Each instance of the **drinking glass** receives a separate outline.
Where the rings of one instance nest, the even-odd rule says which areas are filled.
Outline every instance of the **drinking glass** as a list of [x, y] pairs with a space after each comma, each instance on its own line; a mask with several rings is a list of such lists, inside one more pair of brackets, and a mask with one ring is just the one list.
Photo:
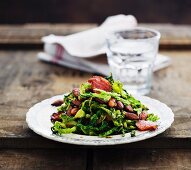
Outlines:
[[107, 55], [108, 61], [110, 68], [110, 70], [113, 76], [114, 80], [119, 80], [123, 83], [126, 90], [132, 94], [139, 94], [144, 95], [149, 93], [151, 88], [152, 82], [152, 77], [154, 62], [156, 56], [158, 52], [158, 49], [160, 37], [160, 33], [156, 30], [145, 28], [141, 28], [137, 27], [137, 28], [123, 30], [110, 33], [107, 38]]

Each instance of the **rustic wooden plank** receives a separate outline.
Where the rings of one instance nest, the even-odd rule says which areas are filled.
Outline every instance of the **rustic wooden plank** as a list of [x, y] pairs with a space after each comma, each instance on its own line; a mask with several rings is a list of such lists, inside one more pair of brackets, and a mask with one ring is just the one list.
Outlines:
[[1, 149], [0, 152], [0, 169], [3, 170], [13, 170], [11, 169], [18, 170], [26, 170], [43, 169], [50, 170], [54, 169], [61, 170], [69, 170], [86, 169], [86, 151], [81, 149], [76, 150], [66, 150], [68, 149], [62, 150], [58, 149], [50, 150], [51, 149], [43, 150], [29, 150], [25, 149], [15, 150], [9, 150]]
[[94, 157], [93, 166], [95, 170], [103, 170], [110, 169], [114, 170], [125, 169], [132, 169], [130, 170], [139, 169], [141, 170], [150, 169], [164, 170], [179, 169], [183, 170], [187, 169], [191, 169], [191, 150], [175, 149], [152, 149], [148, 150], [142, 149], [127, 149], [129, 150], [123, 149], [102, 149], [94, 151]]
[[178, 49], [182, 47], [186, 48], [187, 49], [191, 49], [191, 32], [190, 34], [191, 27], [188, 25], [182, 25], [164, 24], [139, 24], [141, 25], [139, 26], [146, 27], [154, 29], [159, 30], [161, 33], [160, 49], [170, 50], [171, 49]]
[[51, 34], [60, 35], [67, 35], [69, 34], [78, 32], [93, 28], [97, 25], [95, 24], [25, 24], [23, 25], [0, 25], [0, 43], [4, 44], [9, 43], [21, 44], [22, 43], [33, 44], [37, 44], [41, 43], [41, 37]]
[[[28, 109], [34, 104], [42, 100], [58, 94], [61, 94], [67, 92], [89, 78], [91, 74], [70, 69], [62, 67], [41, 62], [36, 59], [36, 55], [38, 51], [0, 51], [0, 69], [1, 67], [0, 79], [0, 147], [9, 148], [9, 147], [26, 148], [26, 147], [35, 148], [51, 148], [68, 147], [68, 145], [59, 144], [43, 138], [37, 135], [28, 129], [25, 120], [25, 115]], [[191, 86], [190, 88], [191, 80], [190, 76], [191, 68], [187, 64], [191, 62], [191, 51], [183, 52], [173, 51], [171, 52], [163, 51], [163, 53], [172, 57], [172, 66], [157, 72], [154, 75], [154, 86], [151, 92], [150, 96], [160, 100], [170, 106], [173, 110], [175, 114], [175, 121], [171, 128], [164, 133], [152, 139], [121, 147], [127, 147], [142, 148], [143, 146], [149, 148], [180, 148], [182, 147], [191, 148], [191, 120], [190, 116], [191, 110], [190, 106], [191, 100]]]
[[5, 170], [20, 169], [18, 170], [27, 169], [61, 169], [96, 169], [131, 169], [191, 169], [191, 163], [190, 161], [191, 157], [191, 150], [179, 149], [176, 150], [172, 149], [151, 149], [147, 150], [143, 149], [104, 149], [92, 150], [92, 162], [91, 166], [87, 166], [88, 164], [86, 161], [87, 156], [83, 150], [61, 150], [57, 149], [51, 150], [41, 150], [37, 149], [33, 150], [19, 149], [14, 149], [10, 150], [0, 149], [0, 167], [2, 170], [7, 169]]
[[[42, 37], [51, 34], [62, 35], [66, 35], [74, 33], [88, 29], [93, 28], [97, 25], [95, 24], [27, 24], [25, 25], [0, 25], [0, 42], [1, 48], [12, 47], [19, 48], [23, 47], [34, 48], [42, 48], [41, 36]], [[163, 49], [174, 49], [176, 48], [191, 49], [191, 26], [187, 25], [182, 25], [162, 24], [140, 24], [139, 26], [147, 27], [156, 29], [160, 31], [162, 35], [162, 37], [160, 43], [160, 48]]]

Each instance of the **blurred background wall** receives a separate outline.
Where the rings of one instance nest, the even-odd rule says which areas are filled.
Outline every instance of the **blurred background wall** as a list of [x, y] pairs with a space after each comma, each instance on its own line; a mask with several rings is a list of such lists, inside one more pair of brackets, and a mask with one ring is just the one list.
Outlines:
[[163, 23], [186, 24], [191, 24], [191, 0], [0, 0], [0, 24], [14, 24], [44, 22], [49, 23], [83, 23], [92, 22], [101, 23], [107, 16], [112, 15], [123, 13], [124, 14], [132, 14], [136, 16], [139, 22], [150, 23]]

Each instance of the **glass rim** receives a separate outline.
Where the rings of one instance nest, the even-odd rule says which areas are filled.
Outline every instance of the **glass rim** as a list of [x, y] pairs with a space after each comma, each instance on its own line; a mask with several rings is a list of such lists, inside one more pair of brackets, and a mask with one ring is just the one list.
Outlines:
[[151, 37], [145, 38], [137, 38], [135, 39], [131, 38], [127, 39], [129, 38], [126, 39], [122, 37], [123, 40], [130, 41], [138, 41], [136, 40], [140, 41], [149, 40], [156, 39], [160, 39], [161, 37], [161, 33], [158, 31], [154, 29], [143, 27], [133, 27], [135, 28], [118, 29], [120, 30], [111, 31], [111, 32], [107, 34], [106, 39], [108, 42], [110, 38], [111, 40], [111, 38], [115, 33], [129, 31], [139, 30], [144, 31], [149, 31], [154, 33], [155, 35]]

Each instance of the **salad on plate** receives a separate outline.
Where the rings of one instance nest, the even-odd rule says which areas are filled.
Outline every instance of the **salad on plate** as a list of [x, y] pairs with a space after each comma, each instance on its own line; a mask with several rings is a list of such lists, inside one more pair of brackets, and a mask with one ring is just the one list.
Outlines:
[[80, 88], [75, 88], [68, 94], [64, 96], [63, 100], [57, 100], [52, 103], [52, 107], [57, 107], [57, 112], [51, 115], [52, 128], [51, 129], [53, 133], [58, 135], [62, 135], [70, 133], [93, 136], [108, 137], [112, 135], [117, 135], [121, 134], [123, 137], [126, 133], [130, 133], [132, 137], [136, 136], [136, 130], [141, 131], [152, 131], [156, 130], [158, 126], [156, 121], [160, 119], [155, 113], [149, 113], [148, 108], [125, 90], [123, 88], [123, 84], [119, 81], [114, 81], [112, 76], [106, 77], [94, 76], [85, 83], [81, 84]]

